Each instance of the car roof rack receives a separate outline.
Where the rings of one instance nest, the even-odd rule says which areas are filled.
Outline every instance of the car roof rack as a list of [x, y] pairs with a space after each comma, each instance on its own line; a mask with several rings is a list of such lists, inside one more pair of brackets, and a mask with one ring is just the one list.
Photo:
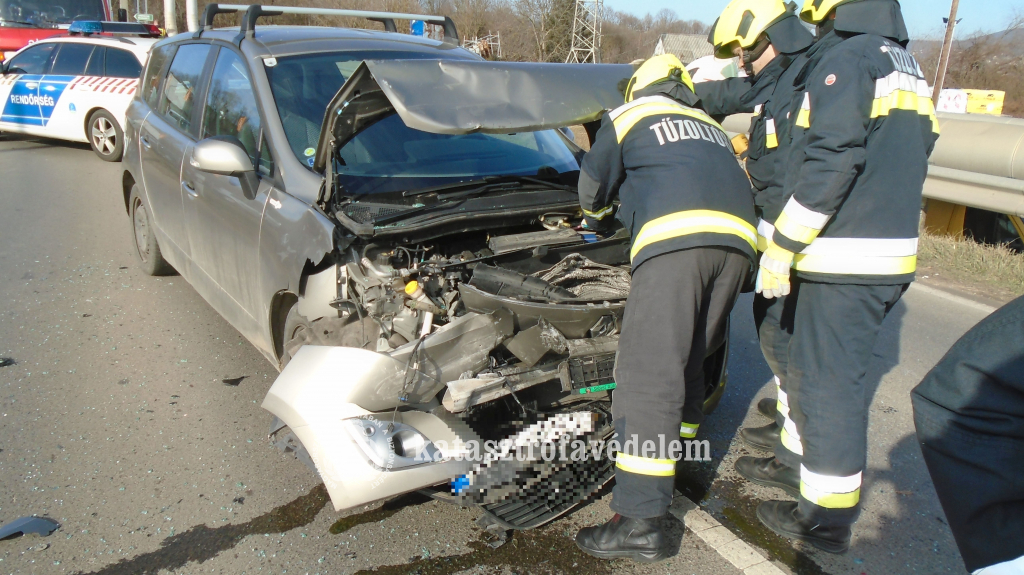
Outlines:
[[248, 9], [248, 6], [238, 5], [230, 5], [211, 3], [206, 6], [203, 13], [199, 28], [193, 35], [193, 39], [199, 39], [205, 31], [212, 30], [215, 16], [221, 14], [236, 13]]
[[239, 35], [234, 40], [239, 45], [243, 39], [254, 37], [256, 21], [262, 17], [290, 14], [350, 17], [363, 18], [383, 24], [387, 32], [397, 32], [395, 20], [418, 20], [443, 27], [445, 42], [459, 45], [459, 35], [454, 22], [450, 17], [399, 13], [355, 10], [278, 6], [223, 4], [208, 4], [205, 9], [200, 29], [195, 33], [194, 38], [200, 37], [204, 31], [212, 29], [214, 17], [219, 14], [245, 12], [241, 22]]

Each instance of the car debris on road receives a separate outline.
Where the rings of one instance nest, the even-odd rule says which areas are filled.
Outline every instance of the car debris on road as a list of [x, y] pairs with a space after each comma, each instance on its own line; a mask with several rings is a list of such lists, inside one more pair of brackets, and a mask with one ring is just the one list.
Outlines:
[[60, 523], [48, 518], [42, 517], [29, 516], [22, 517], [0, 527], [0, 540], [6, 539], [16, 535], [25, 535], [32, 534], [42, 536], [49, 536], [55, 531], [60, 528]]

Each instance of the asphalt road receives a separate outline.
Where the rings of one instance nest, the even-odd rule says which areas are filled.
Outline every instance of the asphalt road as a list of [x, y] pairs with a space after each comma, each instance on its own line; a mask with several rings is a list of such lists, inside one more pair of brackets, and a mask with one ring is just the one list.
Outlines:
[[[700, 539], [674, 526], [680, 552], [668, 563], [641, 567], [626, 562], [600, 563], [575, 550], [571, 537], [579, 527], [610, 516], [605, 499], [543, 529], [519, 534], [499, 549], [490, 548], [474, 522], [478, 513], [411, 495], [357, 515], [335, 514], [316, 476], [295, 459], [272, 448], [265, 437], [271, 416], [258, 407], [277, 372], [179, 277], [150, 278], [137, 271], [129, 247], [129, 226], [120, 190], [120, 165], [101, 163], [86, 146], [0, 135], [0, 355], [18, 363], [0, 369], [0, 523], [27, 515], [51, 516], [63, 526], [48, 538], [29, 536], [0, 542], [0, 573], [323, 573], [350, 573], [376, 568], [377, 573], [477, 573], [608, 572], [722, 574], [740, 573]], [[786, 572], [805, 574], [962, 573], [963, 568], [914, 440], [909, 391], [957, 338], [984, 316], [984, 312], [920, 291], [910, 291], [888, 322], [870, 370], [878, 383], [871, 413], [869, 469], [864, 490], [865, 510], [850, 553], [837, 557], [793, 546], [760, 527], [753, 512], [757, 502], [783, 494], [744, 483], [731, 469], [735, 458], [748, 453], [735, 438], [739, 425], [765, 423], [747, 411], [772, 389], [764, 385], [770, 374], [759, 354], [746, 298], [734, 312], [730, 389], [718, 412], [701, 429], [714, 448], [712, 463], [682, 466], [677, 484], [682, 491]]]

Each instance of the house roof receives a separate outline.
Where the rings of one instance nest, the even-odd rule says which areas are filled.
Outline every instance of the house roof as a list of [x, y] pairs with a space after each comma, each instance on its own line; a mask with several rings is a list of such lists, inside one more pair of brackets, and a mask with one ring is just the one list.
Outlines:
[[708, 41], [706, 35], [684, 34], [663, 34], [660, 38], [654, 56], [668, 53], [676, 55], [685, 64], [702, 57], [714, 54], [713, 46]]

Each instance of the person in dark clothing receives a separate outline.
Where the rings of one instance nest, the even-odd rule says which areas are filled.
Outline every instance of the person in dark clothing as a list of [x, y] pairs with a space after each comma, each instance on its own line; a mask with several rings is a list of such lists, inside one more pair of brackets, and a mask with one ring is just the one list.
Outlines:
[[800, 17], [819, 26], [820, 39], [810, 50], [795, 83], [800, 93], [790, 114], [795, 117], [784, 191], [786, 202], [761, 260], [756, 289], [768, 298], [791, 293], [791, 269], [801, 281], [785, 382], [792, 395], [774, 460], [748, 469], [746, 475], [757, 481], [787, 483], [799, 476], [799, 502], [770, 501], [761, 504], [756, 512], [761, 522], [780, 535], [807, 542], [828, 552], [841, 553], [849, 549], [852, 527], [860, 512], [860, 492], [867, 451], [867, 371], [882, 322], [914, 279], [922, 192], [929, 157], [939, 133], [930, 90], [919, 65], [905, 48], [908, 38], [897, 0], [806, 0]]
[[912, 392], [915, 425], [925, 461], [965, 565], [971, 573], [989, 575], [1024, 575], [1024, 298], [1019, 298], [989, 316], [960, 339]]
[[657, 519], [666, 513], [672, 499], [676, 461], [682, 452], [681, 438], [693, 439], [703, 418], [704, 385], [703, 364], [706, 355], [724, 341], [730, 313], [741, 290], [751, 277], [756, 251], [756, 232], [750, 184], [736, 160], [730, 141], [720, 126], [702, 111], [692, 107], [697, 101], [688, 72], [674, 55], [655, 57], [640, 67], [626, 88], [626, 104], [606, 115], [593, 147], [583, 161], [579, 186], [580, 201], [589, 226], [600, 231], [610, 229], [615, 218], [630, 232], [633, 281], [627, 304], [615, 370], [616, 391], [613, 400], [613, 417], [619, 445], [615, 486], [611, 506], [617, 515], [607, 524], [581, 529], [575, 541], [583, 551], [600, 558], [628, 557], [643, 562], [667, 558], [668, 543]]
[[[794, 10], [781, 0], [732, 0], [714, 26], [709, 38], [719, 58], [740, 57], [749, 76], [695, 84], [696, 92], [705, 111], [714, 116], [753, 112], [746, 168], [755, 192], [755, 210], [758, 221], [759, 251], [765, 249], [777, 218], [784, 206], [783, 192], [784, 172], [779, 168], [785, 164], [789, 150], [791, 121], [788, 112], [794, 96], [794, 79], [801, 69], [802, 56], [814, 42], [814, 37], [801, 23]], [[758, 405], [758, 411], [774, 421], [766, 426], [740, 430], [740, 437], [747, 445], [763, 451], [773, 451], [789, 407], [784, 379], [788, 362], [788, 348], [796, 299], [795, 291], [789, 295], [770, 299], [758, 294], [754, 297], [754, 317], [763, 354], [772, 372], [778, 398], [763, 400]], [[744, 458], [739, 467], [756, 464], [753, 458]]]

